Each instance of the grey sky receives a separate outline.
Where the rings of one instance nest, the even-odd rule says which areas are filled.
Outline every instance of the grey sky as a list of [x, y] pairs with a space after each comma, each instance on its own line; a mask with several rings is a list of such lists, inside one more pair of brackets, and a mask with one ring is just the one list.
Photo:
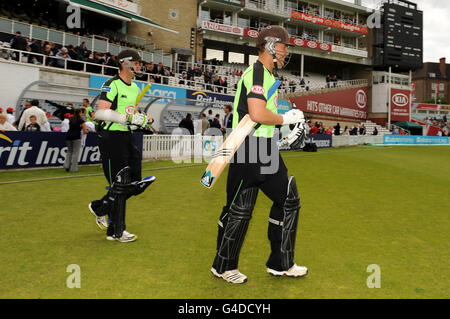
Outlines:
[[[409, 0], [418, 4], [419, 10], [424, 11], [424, 62], [438, 62], [441, 57], [446, 57], [448, 63], [450, 63], [450, 1], [446, 0]], [[362, 0], [364, 6], [375, 8], [380, 2], [380, 0]], [[353, 3], [355, 0], [344, 0]]]

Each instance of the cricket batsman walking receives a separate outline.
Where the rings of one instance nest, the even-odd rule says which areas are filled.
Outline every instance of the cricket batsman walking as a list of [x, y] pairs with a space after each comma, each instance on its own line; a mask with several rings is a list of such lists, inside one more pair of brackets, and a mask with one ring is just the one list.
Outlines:
[[[109, 185], [107, 194], [101, 200], [95, 200], [89, 204], [90, 211], [95, 215], [97, 224], [102, 230], [107, 229], [107, 239], [112, 241], [125, 242], [131, 242], [136, 240], [137, 236], [126, 231], [125, 218], [126, 202], [130, 197], [140, 195], [156, 178], [151, 176], [141, 180], [141, 155], [134, 143], [133, 130], [145, 127], [149, 122], [150, 116], [139, 112], [136, 104], [140, 89], [132, 81], [136, 75], [141, 74], [142, 63], [141, 58], [137, 51], [129, 49], [119, 53], [118, 58], [120, 65], [120, 71], [118, 75], [105, 82], [102, 87], [95, 118], [98, 123], [98, 142], [101, 155], [103, 171]], [[108, 225], [106, 216], [109, 216], [110, 222]]]
[[[279, 26], [269, 26], [261, 31], [257, 41], [259, 52], [259, 59], [245, 71], [239, 83], [234, 102], [233, 128], [235, 128], [243, 117], [248, 113], [252, 121], [259, 123], [239, 149], [229, 167], [227, 183], [227, 202], [220, 216], [218, 224], [217, 249], [211, 271], [217, 277], [236, 284], [241, 284], [247, 282], [247, 277], [238, 271], [238, 260], [256, 201], [259, 189], [273, 201], [269, 217], [268, 236], [271, 246], [271, 252], [266, 264], [268, 273], [277, 276], [301, 277], [306, 275], [308, 271], [306, 267], [298, 266], [294, 263], [294, 252], [300, 204], [300, 200], [294, 175], [288, 178], [288, 171], [279, 153], [274, 134], [275, 126], [280, 125], [305, 123], [304, 114], [299, 110], [292, 110], [283, 115], [277, 114], [277, 101], [278, 97], [276, 73], [277, 69], [285, 66], [285, 60], [289, 54], [290, 37], [285, 29]], [[264, 148], [271, 152], [269, 164], [263, 153]]]

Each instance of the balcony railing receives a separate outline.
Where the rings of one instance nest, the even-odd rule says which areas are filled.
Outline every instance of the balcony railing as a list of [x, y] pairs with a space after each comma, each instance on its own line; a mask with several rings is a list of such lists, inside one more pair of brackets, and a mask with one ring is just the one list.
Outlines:
[[[338, 44], [334, 42], [330, 41], [319, 41], [318, 36], [310, 34], [305, 31], [302, 35], [290, 35], [291, 37], [299, 39], [317, 42], [321, 43], [325, 43], [329, 45], [333, 45], [342, 48], [349, 48], [355, 50], [359, 50], [359, 51], [367, 53], [367, 48], [356, 48], [356, 46], [351, 44], [345, 43]], [[246, 36], [242, 30], [247, 29], [253, 30], [259, 32], [261, 28], [249, 27], [244, 25], [234, 24], [218, 19], [211, 20], [199, 18], [198, 23], [199, 21], [199, 27], [202, 27], [202, 22], [207, 22], [216, 23], [224, 26], [233, 27], [237, 27], [242, 29], [240, 34], [232, 33], [231, 31], [226, 33], [243, 36], [242, 35]], [[206, 29], [216, 31], [208, 28]], [[224, 32], [226, 31], [221, 31]], [[361, 55], [356, 55], [359, 56]]]
[[[0, 18], [0, 32], [15, 34], [15, 32], [20, 31], [24, 37], [56, 43], [65, 46], [71, 45], [76, 46], [80, 45], [82, 42], [86, 42], [87, 48], [90, 51], [104, 53], [108, 52], [116, 56], [121, 50], [129, 48], [127, 46], [119, 45], [111, 43], [107, 38], [95, 35], [88, 37], [86, 37], [51, 29], [41, 26], [20, 22], [4, 18]], [[139, 46], [145, 46], [145, 41], [144, 39], [128, 35], [120, 35], [120, 39]], [[139, 51], [145, 61], [153, 61], [153, 55], [151, 52], [143, 51]]]

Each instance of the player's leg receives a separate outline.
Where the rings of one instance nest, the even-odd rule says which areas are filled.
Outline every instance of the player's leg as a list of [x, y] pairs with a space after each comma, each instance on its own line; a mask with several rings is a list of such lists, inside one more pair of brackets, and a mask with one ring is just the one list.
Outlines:
[[71, 161], [73, 150], [73, 144], [71, 140], [66, 140], [66, 144], [67, 148], [66, 158], [63, 166], [66, 171], [69, 171], [71, 165]]
[[70, 172], [77, 172], [78, 170], [78, 160], [80, 155], [81, 147], [81, 139], [77, 139], [72, 141], [72, 156], [70, 166]]
[[247, 281], [247, 277], [237, 271], [240, 251], [242, 247], [257, 197], [258, 189], [253, 185], [252, 174], [249, 174], [249, 165], [231, 164], [229, 170], [227, 185], [227, 204], [223, 209], [218, 224], [217, 251], [211, 270], [215, 276], [222, 278], [229, 282], [236, 283], [243, 283]]
[[266, 264], [270, 273], [276, 275], [285, 275], [299, 277], [307, 274], [307, 268], [298, 266], [294, 263], [294, 255], [300, 205], [300, 200], [295, 179], [293, 176], [288, 178], [286, 167], [280, 155], [280, 167], [276, 174], [268, 176], [261, 189], [273, 202], [269, 218], [268, 235], [271, 245], [271, 253]]
[[[107, 233], [108, 236], [113, 236], [115, 231], [115, 224], [116, 216], [115, 197], [111, 192], [110, 188], [120, 170], [127, 166], [126, 155], [127, 150], [123, 134], [118, 134], [114, 132], [102, 131], [99, 140], [99, 145], [102, 161], [102, 169], [110, 187], [107, 193], [99, 200], [95, 200], [90, 203], [89, 206], [90, 211], [96, 216], [96, 222], [100, 229], [108, 228]], [[106, 221], [108, 215], [110, 223]]]

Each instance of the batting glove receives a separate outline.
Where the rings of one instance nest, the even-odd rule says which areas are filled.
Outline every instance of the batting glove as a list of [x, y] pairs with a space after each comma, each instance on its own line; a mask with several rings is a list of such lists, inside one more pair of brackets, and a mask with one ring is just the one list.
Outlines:
[[305, 120], [303, 112], [297, 109], [293, 109], [283, 115], [283, 125], [300, 123], [303, 122], [305, 122]]

